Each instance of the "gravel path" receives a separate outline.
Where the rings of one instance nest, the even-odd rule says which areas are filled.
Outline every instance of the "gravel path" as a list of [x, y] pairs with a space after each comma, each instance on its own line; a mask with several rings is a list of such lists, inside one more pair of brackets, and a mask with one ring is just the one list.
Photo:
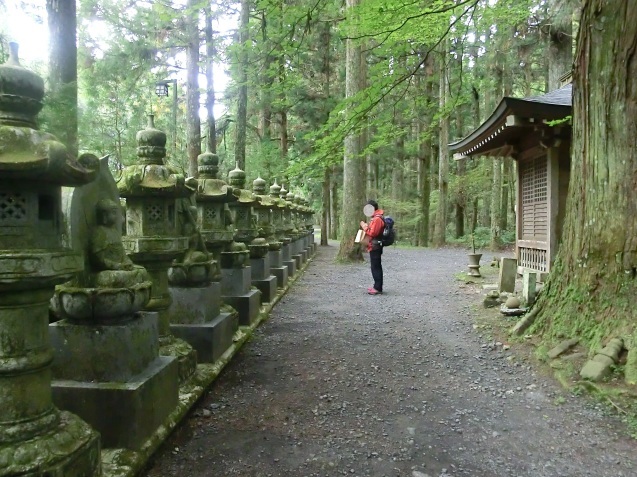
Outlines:
[[318, 256], [244, 348], [228, 366], [184, 424], [158, 454], [147, 474], [151, 477], [180, 476], [399, 476], [422, 477], [455, 476], [612, 477], [637, 476], [637, 443], [626, 436], [624, 426], [585, 398], [571, 396], [551, 379], [539, 374], [512, 349], [491, 346], [472, 326], [478, 295], [461, 290], [452, 275], [465, 268], [466, 252], [459, 250], [388, 249], [383, 256], [386, 294], [372, 297], [365, 293], [372, 280], [368, 264], [340, 265], [333, 262], [337, 247], [320, 247]]

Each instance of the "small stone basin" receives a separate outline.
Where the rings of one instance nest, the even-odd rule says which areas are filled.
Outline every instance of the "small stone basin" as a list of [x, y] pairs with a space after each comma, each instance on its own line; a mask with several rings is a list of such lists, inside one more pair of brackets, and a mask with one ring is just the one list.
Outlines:
[[180, 263], [174, 264], [168, 271], [168, 277], [170, 285], [179, 286], [200, 286], [220, 279], [220, 275], [218, 263], [214, 259], [206, 262], [181, 264]]
[[143, 309], [150, 300], [152, 283], [148, 281], [126, 288], [87, 288], [60, 286], [57, 287], [51, 303], [53, 311], [61, 317], [77, 322], [93, 323], [98, 322], [117, 322], [129, 318], [134, 314]]

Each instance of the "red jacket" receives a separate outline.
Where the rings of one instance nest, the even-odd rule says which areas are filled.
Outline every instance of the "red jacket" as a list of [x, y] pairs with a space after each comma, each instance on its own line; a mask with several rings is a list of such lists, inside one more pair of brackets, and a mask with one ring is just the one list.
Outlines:
[[372, 251], [372, 239], [377, 238], [382, 234], [384, 227], [384, 222], [382, 218], [384, 211], [378, 208], [374, 213], [369, 224], [364, 228], [365, 234], [368, 239], [367, 251]]

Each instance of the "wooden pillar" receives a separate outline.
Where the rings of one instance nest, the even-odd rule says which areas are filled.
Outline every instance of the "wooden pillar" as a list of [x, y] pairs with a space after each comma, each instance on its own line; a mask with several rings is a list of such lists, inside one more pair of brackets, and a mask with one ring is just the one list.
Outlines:
[[559, 148], [555, 146], [547, 149], [547, 153], [546, 157], [547, 163], [547, 195], [548, 215], [547, 240], [548, 244], [547, 257], [547, 272], [549, 272], [554, 261], [558, 246], [558, 233], [557, 221], [559, 209]]

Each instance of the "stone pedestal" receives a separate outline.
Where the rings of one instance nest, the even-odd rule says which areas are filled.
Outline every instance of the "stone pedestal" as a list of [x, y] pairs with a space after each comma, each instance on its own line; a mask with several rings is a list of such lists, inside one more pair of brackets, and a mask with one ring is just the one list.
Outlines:
[[173, 335], [186, 341], [196, 350], [198, 362], [214, 362], [232, 345], [234, 333], [238, 328], [238, 317], [234, 314], [220, 312], [221, 298], [221, 283], [213, 282], [206, 286], [200, 287], [170, 287], [173, 301], [169, 310], [171, 323], [170, 328]]
[[159, 356], [157, 313], [140, 313], [127, 322], [97, 326], [74, 324], [65, 319], [50, 325], [49, 330], [56, 358], [52, 367], [53, 377], [53, 398], [56, 405], [80, 416], [101, 433], [103, 447], [139, 449], [175, 408], [178, 402], [178, 367], [176, 358]]
[[222, 278], [221, 283], [221, 288], [222, 298], [225, 303], [233, 307], [239, 313], [239, 325], [244, 326], [248, 326], [252, 324], [258, 316], [261, 301], [260, 297], [261, 291], [251, 289], [251, 266], [239, 268], [222, 268], [221, 271]]
[[293, 242], [292, 243], [283, 245], [282, 250], [282, 257], [283, 265], [288, 268], [288, 277], [293, 277], [296, 273], [297, 268], [297, 264], [296, 260], [292, 258], [292, 252], [291, 250]]
[[261, 303], [269, 303], [273, 301], [276, 295], [277, 289], [277, 278], [270, 273], [270, 265], [269, 254], [261, 258], [251, 258], [251, 269], [252, 285], [261, 291]]
[[270, 263], [270, 270], [272, 274], [276, 277], [277, 281], [277, 285], [279, 288], [283, 288], [287, 285], [288, 277], [288, 268], [283, 263], [283, 254], [281, 250], [275, 251], [269, 251]]
[[531, 306], [535, 303], [536, 295], [536, 291], [537, 273], [526, 270], [523, 273], [522, 294], [526, 304], [526, 306]]

